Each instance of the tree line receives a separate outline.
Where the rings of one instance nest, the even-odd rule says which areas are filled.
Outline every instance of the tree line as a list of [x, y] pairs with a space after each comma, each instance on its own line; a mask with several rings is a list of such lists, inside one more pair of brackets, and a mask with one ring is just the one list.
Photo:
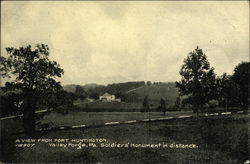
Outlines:
[[235, 67], [232, 75], [224, 74], [220, 76], [216, 76], [214, 69], [210, 64], [203, 50], [197, 47], [194, 51], [190, 52], [182, 65], [180, 70], [181, 80], [175, 83], [178, 88], [181, 96], [185, 96], [187, 97], [184, 101], [192, 105], [194, 112], [204, 111], [205, 105], [212, 101], [217, 100], [220, 106], [224, 106], [226, 111], [229, 107], [241, 107], [246, 113], [249, 107], [249, 89], [250, 81], [249, 83], [250, 75], [250, 62], [241, 62]]
[[[217, 76], [214, 71], [214, 68], [210, 66], [210, 64], [203, 50], [198, 47], [196, 49], [188, 54], [187, 58], [185, 58], [180, 70], [181, 80], [174, 83], [179, 90], [180, 96], [176, 98], [175, 105], [175, 110], [179, 110], [184, 107], [188, 105], [192, 108], [195, 113], [204, 112], [206, 108], [223, 107], [225, 111], [228, 111], [230, 107], [237, 107], [242, 109], [246, 113], [249, 108], [249, 104], [250, 100], [249, 96], [250, 90], [249, 88], [250, 84], [250, 62], [242, 62], [235, 66], [234, 70], [232, 75], [228, 75], [227, 73], [223, 73], [221, 76]], [[168, 104], [166, 99], [162, 98], [159, 101], [158, 111], [162, 111], [165, 115], [165, 111], [169, 110]], [[150, 109], [150, 104], [148, 96], [145, 96], [142, 102], [142, 112], [148, 112]], [[179, 98], [182, 97], [182, 100]]]

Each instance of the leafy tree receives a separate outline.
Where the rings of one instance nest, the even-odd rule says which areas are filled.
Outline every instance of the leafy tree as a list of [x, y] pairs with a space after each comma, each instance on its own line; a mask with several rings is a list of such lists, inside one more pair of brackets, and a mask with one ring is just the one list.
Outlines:
[[148, 96], [145, 96], [143, 100], [142, 107], [142, 112], [148, 112], [149, 110], [149, 103]]
[[190, 52], [187, 58], [185, 59], [180, 71], [180, 74], [182, 78], [180, 82], [176, 82], [176, 87], [178, 87], [181, 94], [182, 95], [187, 95], [189, 100], [193, 106], [195, 112], [198, 112], [198, 109], [203, 109], [203, 107], [207, 102], [215, 97], [216, 91], [216, 83], [215, 85], [216, 76], [213, 68], [211, 68], [206, 56], [203, 52], [198, 46], [194, 51]]
[[162, 97], [160, 100], [160, 108], [163, 113], [164, 117], [166, 113], [166, 103], [164, 99]]
[[79, 85], [76, 86], [75, 94], [75, 98], [77, 99], [84, 100], [87, 96], [87, 94], [83, 87], [82, 87]]
[[73, 108], [73, 102], [75, 97], [74, 93], [63, 91], [65, 90], [61, 90], [52, 96], [51, 97], [47, 102], [48, 108], [52, 108], [56, 111], [63, 114], [66, 114], [70, 111], [68, 110]]
[[63, 73], [63, 69], [61, 69], [58, 63], [54, 61], [49, 61], [49, 46], [42, 44], [37, 44], [33, 49], [29, 44], [27, 47], [13, 48], [6, 48], [7, 53], [7, 57], [0, 57], [1, 68], [0, 69], [2, 77], [12, 77], [13, 81], [9, 84], [9, 88], [21, 90], [24, 96], [22, 107], [24, 116], [23, 119], [23, 124], [25, 133], [30, 136], [34, 135], [35, 129], [35, 110], [37, 106], [40, 99], [48, 100], [53, 94], [62, 89], [60, 82], [58, 82], [53, 78], [60, 77]]
[[92, 89], [89, 89], [87, 94], [89, 97], [90, 98], [95, 99], [99, 99], [99, 94], [96, 90], [91, 88]]
[[218, 101], [213, 99], [214, 100], [210, 100], [207, 104], [208, 108], [213, 109], [217, 107], [218, 107], [219, 103]]
[[224, 106], [224, 108], [226, 111], [228, 110], [230, 106], [237, 106], [239, 101], [239, 88], [237, 84], [232, 80], [232, 76], [228, 75], [225, 72], [223, 75], [217, 78], [216, 83], [217, 83], [218, 99], [220, 105]]
[[242, 62], [235, 67], [234, 72], [232, 76], [233, 81], [237, 84], [239, 85], [239, 96], [241, 105], [245, 112], [247, 112], [249, 105], [250, 97], [249, 99], [250, 83], [250, 62]]
[[23, 95], [21, 91], [19, 90], [11, 90], [9, 91], [5, 89], [7, 88], [1, 88], [0, 93], [0, 106], [1, 110], [0, 111], [1, 117], [3, 117], [11, 115], [16, 115], [21, 114], [20, 111], [20, 107], [22, 103]]
[[119, 91], [118, 90], [115, 94], [116, 98], [120, 98], [122, 102], [123, 101], [127, 101], [127, 94], [123, 92]]
[[151, 81], [147, 81], [146, 85], [151, 86], [152, 85]]
[[181, 105], [182, 108], [191, 108], [192, 104], [191, 105], [191, 100], [188, 98], [183, 98]]
[[181, 100], [179, 96], [177, 97], [176, 98], [175, 103], [175, 107], [180, 110], [181, 110], [180, 106], [181, 104]]

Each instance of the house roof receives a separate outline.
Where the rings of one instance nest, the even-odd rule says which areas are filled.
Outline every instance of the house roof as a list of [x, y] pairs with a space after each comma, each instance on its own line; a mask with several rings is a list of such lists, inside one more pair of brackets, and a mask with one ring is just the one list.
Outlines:
[[110, 94], [106, 92], [103, 96], [112, 96]]

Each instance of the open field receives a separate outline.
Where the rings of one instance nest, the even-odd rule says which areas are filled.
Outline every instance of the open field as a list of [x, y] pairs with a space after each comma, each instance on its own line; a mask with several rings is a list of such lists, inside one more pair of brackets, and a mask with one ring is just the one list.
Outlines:
[[[159, 143], [194, 144], [198, 146], [195, 148], [136, 148], [132, 147], [126, 148], [112, 148], [91, 147], [79, 149], [73, 148], [53, 148], [44, 143], [38, 143], [35, 147], [29, 148], [18, 148], [13, 146], [13, 139], [25, 136], [17, 136], [7, 137], [2, 135], [6, 141], [3, 146], [7, 146], [2, 153], [2, 159], [7, 162], [75, 162], [95, 163], [99, 162], [104, 163], [193, 163], [226, 163], [241, 163], [247, 159], [249, 155], [248, 142], [248, 130], [250, 118], [249, 115], [233, 115], [231, 116], [225, 116], [205, 118], [196, 118], [173, 120], [162, 122], [149, 123], [142, 123], [127, 125], [111, 126], [107, 127], [86, 129], [84, 131], [80, 129], [51, 132], [47, 134], [43, 134], [40, 138], [49, 138], [53, 139], [60, 138], [103, 138], [112, 143], [152, 143], [157, 144]], [[102, 116], [96, 115], [96, 121]], [[104, 117], [109, 118], [108, 112]], [[149, 126], [152, 131], [149, 133]]]
[[[67, 115], [63, 115], [56, 113], [51, 113], [51, 114], [44, 117], [43, 122], [43, 123], [47, 123], [51, 125], [52, 127], [65, 126], [82, 125], [80, 124], [91, 125], [98, 125], [103, 124], [107, 122], [113, 122], [120, 121], [120, 122], [124, 121], [135, 120], [139, 120], [148, 119], [149, 115], [147, 112], [142, 112], [144, 113], [138, 112], [72, 112]], [[167, 111], [166, 116], [173, 116], [185, 114], [194, 114], [191, 112], [168, 112]], [[150, 112], [150, 117], [153, 118], [158, 118], [163, 117], [163, 113], [161, 112]]]
[[102, 102], [98, 100], [93, 102], [87, 103], [75, 103], [75, 105], [79, 110], [87, 112], [132, 112], [136, 111], [139, 112], [141, 108], [141, 103], [137, 103], [119, 102]]

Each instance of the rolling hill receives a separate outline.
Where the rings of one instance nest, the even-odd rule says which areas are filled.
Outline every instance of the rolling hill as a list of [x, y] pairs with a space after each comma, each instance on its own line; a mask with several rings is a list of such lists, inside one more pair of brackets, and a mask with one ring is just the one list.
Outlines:
[[[88, 91], [90, 89], [96, 89], [94, 88], [102, 86], [104, 85], [100, 85], [93, 83], [89, 83], [91, 84], [79, 85], [85, 89], [85, 91]], [[63, 88], [65, 91], [74, 93], [76, 89], [76, 86], [78, 85], [74, 84], [70, 84], [68, 85], [64, 85]]]
[[[117, 97], [122, 99], [124, 101], [132, 102], [141, 104], [145, 96], [148, 96], [150, 103], [154, 105], [155, 106], [159, 105], [160, 99], [163, 98], [170, 106], [174, 105], [176, 99], [179, 95], [178, 89], [175, 87], [175, 83], [174, 82], [162, 83], [164, 82], [156, 83], [155, 83], [151, 85], [146, 85], [140, 82], [129, 82], [125, 83], [122, 83], [110, 84], [106, 86], [95, 84], [80, 85], [87, 91], [91, 89], [95, 92], [100, 95], [106, 92], [113, 94]], [[67, 85], [63, 86], [64, 90], [70, 92], [75, 92], [75, 89], [77, 85], [73, 84], [69, 85]], [[121, 95], [126, 96], [126, 98], [120, 97]]]
[[126, 94], [133, 96], [135, 94], [139, 102], [143, 100], [145, 96], [148, 96], [149, 100], [151, 104], [159, 104], [161, 98], [166, 99], [169, 105], [174, 105], [176, 99], [179, 95], [178, 89], [175, 87], [175, 83], [171, 82], [167, 83], [165, 83], [150, 85], [148, 85], [136, 88], [126, 92], [128, 93]]

